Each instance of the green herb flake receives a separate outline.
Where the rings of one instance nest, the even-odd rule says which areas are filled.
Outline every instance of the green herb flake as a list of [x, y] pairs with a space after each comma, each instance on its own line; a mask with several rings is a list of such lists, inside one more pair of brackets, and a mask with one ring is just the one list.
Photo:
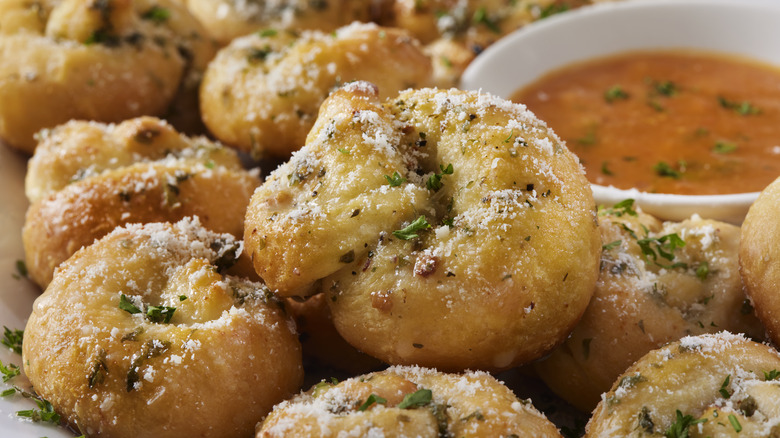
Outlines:
[[0, 394], [0, 397], [7, 397], [16, 393], [17, 392], [16, 388], [12, 388], [14, 387], [2, 391]]
[[358, 411], [364, 411], [368, 409], [371, 405], [375, 404], [386, 404], [387, 400], [377, 395], [372, 393], [367, 399], [364, 403], [359, 406]]
[[343, 154], [347, 155], [351, 155], [351, 152], [349, 150], [342, 148], [338, 148], [338, 151]]
[[620, 85], [614, 85], [605, 91], [604, 96], [605, 99], [608, 103], [612, 103], [618, 100], [625, 100], [629, 98], [629, 94], [624, 91]]
[[665, 161], [661, 161], [653, 166], [653, 169], [658, 176], [665, 177], [669, 177], [675, 179], [681, 179], [681, 172], [675, 169]]
[[557, 14], [565, 12], [569, 10], [570, 6], [564, 3], [556, 3], [554, 2], [541, 9], [539, 16], [539, 19], [543, 19], [551, 16]]
[[776, 380], [776, 379], [780, 378], [780, 371], [774, 369], [770, 371], [764, 371], [763, 373], [766, 381]]
[[431, 228], [431, 225], [427, 221], [425, 217], [421, 215], [414, 221], [403, 229], [394, 231], [392, 232], [393, 236], [403, 240], [410, 240], [419, 237], [417, 232], [426, 229]]
[[478, 409], [473, 412], [467, 416], [462, 418], [461, 419], [462, 422], [467, 422], [473, 419], [480, 421], [484, 421], [485, 419], [484, 414], [483, 416], [482, 412]]
[[3, 326], [4, 330], [4, 334], [2, 339], [0, 342], [1, 343], [12, 350], [14, 352], [18, 354], [22, 354], [22, 347], [24, 332], [23, 330], [15, 329], [12, 330], [5, 326]]
[[739, 102], [729, 100], [721, 96], [718, 96], [718, 102], [723, 108], [735, 111], [737, 114], [745, 116], [750, 115], [756, 115], [761, 113], [761, 110], [747, 101]]
[[689, 438], [689, 428], [695, 424], [704, 423], [708, 420], [706, 419], [696, 419], [690, 415], [683, 415], [680, 410], [676, 410], [676, 421], [668, 428], [664, 434], [666, 438]]
[[497, 21], [489, 16], [485, 7], [481, 7], [476, 10], [473, 16], [473, 22], [476, 24], [483, 24], [490, 30], [494, 33], [498, 34], [502, 33]]
[[21, 370], [17, 365], [10, 363], [6, 366], [0, 359], [0, 373], [2, 373], [2, 379], [4, 383], [19, 375]]
[[15, 279], [26, 278], [28, 275], [28, 270], [26, 266], [26, 264], [24, 260], [16, 260], [15, 264], [16, 272], [13, 276]]
[[731, 397], [731, 393], [728, 391], [728, 387], [730, 383], [730, 374], [726, 376], [726, 377], [718, 391], [723, 398], [728, 399]]
[[737, 144], [732, 142], [722, 141], [716, 141], [712, 149], [714, 153], [722, 154], [726, 154], [731, 153], [737, 150]]
[[181, 295], [178, 297], [180, 302], [183, 301], [187, 300], [189, 298], [185, 295]]
[[152, 322], [157, 323], [170, 323], [171, 320], [176, 309], [175, 307], [159, 306], [148, 306], [146, 314], [147, 318]]
[[622, 240], [617, 240], [612, 242], [602, 245], [602, 250], [603, 250], [607, 251], [615, 248], [621, 245], [622, 244]]
[[651, 84], [654, 91], [658, 94], [663, 96], [670, 97], [675, 95], [679, 92], [679, 88], [674, 82], [670, 81], [655, 81]]
[[261, 37], [272, 37], [277, 35], [279, 33], [274, 29], [266, 29], [259, 31], [258, 34]]
[[440, 165], [441, 173], [436, 173], [430, 176], [426, 183], [426, 187], [430, 190], [437, 191], [443, 187], [443, 183], [441, 181], [444, 175], [452, 175], [454, 171], [453, 165], [450, 163], [445, 167], [442, 165]]
[[741, 432], [742, 431], [742, 427], [738, 419], [733, 414], [729, 414], [728, 417], [730, 423], [737, 433]]
[[384, 176], [391, 188], [392, 187], [397, 187], [403, 184], [406, 180], [406, 179], [402, 177], [399, 173], [400, 172], [395, 171], [391, 176], [385, 175]]
[[134, 305], [132, 301], [124, 294], [121, 294], [119, 303], [118, 307], [123, 310], [131, 314], [141, 313], [141, 309]]
[[706, 280], [710, 272], [708, 262], [705, 260], [703, 260], [696, 269], [696, 276], [702, 281]]
[[57, 424], [60, 422], [60, 415], [55, 412], [51, 403], [38, 397], [33, 397], [33, 399], [37, 405], [38, 409], [16, 411], [16, 416], [27, 418], [34, 422], [47, 422]]
[[652, 434], [654, 430], [654, 423], [651, 419], [649, 409], [644, 405], [638, 415], [638, 422], [640, 427], [647, 433]]
[[166, 22], [171, 16], [171, 14], [169, 10], [165, 8], [155, 5], [141, 15], [142, 19], [151, 21], [157, 24], [161, 24]]
[[608, 176], [612, 176], [615, 174], [614, 173], [608, 166], [609, 163], [607, 161], [603, 161], [601, 165], [601, 173]]
[[621, 217], [625, 215], [632, 216], [638, 216], [638, 214], [634, 207], [635, 200], [630, 198], [619, 202], [615, 204], [610, 208], [603, 209], [600, 213], [600, 215], [604, 215], [608, 214], [613, 215], [617, 217]]
[[413, 393], [407, 394], [402, 401], [397, 407], [400, 409], [412, 409], [425, 406], [431, 403], [432, 399], [432, 391], [429, 389], [421, 389]]

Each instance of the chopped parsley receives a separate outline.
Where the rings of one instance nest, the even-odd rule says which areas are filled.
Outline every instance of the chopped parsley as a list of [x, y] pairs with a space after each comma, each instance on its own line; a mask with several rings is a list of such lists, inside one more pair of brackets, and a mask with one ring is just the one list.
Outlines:
[[13, 351], [18, 354], [22, 354], [22, 347], [24, 331], [23, 330], [15, 329], [12, 330], [5, 326], [4, 326], [4, 333], [3, 337], [0, 341], [1, 343], [9, 348]]
[[152, 322], [159, 323], [169, 323], [176, 309], [175, 307], [159, 306], [148, 306], [146, 314], [147, 318]]
[[622, 241], [623, 240], [618, 240], [602, 245], [602, 250], [610, 250], [615, 248], [621, 245]]
[[730, 374], [726, 376], [726, 377], [718, 391], [723, 398], [728, 399], [731, 397], [731, 393], [728, 391], [728, 387], [730, 383]]
[[28, 270], [26, 266], [26, 264], [24, 260], [17, 260], [15, 263], [16, 271], [18, 271], [14, 274], [11, 275], [16, 279], [25, 278], [28, 276]]
[[171, 17], [171, 13], [168, 9], [155, 5], [141, 15], [142, 19], [151, 21], [156, 24], [160, 24], [164, 23]]
[[543, 19], [551, 16], [557, 14], [565, 12], [569, 10], [569, 5], [564, 3], [552, 3], [540, 10], [539, 19]]
[[652, 81], [651, 85], [654, 91], [658, 94], [663, 96], [670, 97], [675, 95], [679, 92], [679, 88], [674, 82], [670, 81]]
[[612, 176], [615, 174], [614, 173], [608, 166], [609, 163], [607, 161], [603, 161], [601, 165], [601, 173], [608, 176]]
[[696, 269], [696, 276], [702, 281], [704, 281], [708, 276], [710, 271], [709, 270], [709, 266], [707, 261], [705, 260], [706, 261], [702, 261]]
[[780, 378], [780, 371], [774, 369], [770, 371], [766, 371], [762, 372], [764, 373], [765, 380], [769, 381], [774, 380]]
[[385, 175], [384, 176], [388, 183], [391, 187], [397, 187], [403, 184], [406, 180], [406, 179], [402, 177], [399, 173], [400, 172], [395, 171], [391, 176]]
[[439, 166], [442, 172], [440, 173], [435, 173], [429, 177], [429, 178], [426, 182], [426, 186], [429, 190], [438, 191], [444, 185], [441, 181], [444, 175], [452, 175], [454, 171], [453, 165], [450, 163], [445, 167], [442, 165]]
[[421, 215], [414, 221], [403, 229], [394, 231], [392, 232], [393, 236], [403, 240], [410, 240], [419, 237], [416, 231], [427, 229], [432, 227], [427, 221], [425, 217]]
[[134, 305], [125, 294], [121, 294], [119, 303], [118, 307], [123, 310], [131, 314], [141, 313], [141, 309]]
[[632, 216], [637, 216], [638, 214], [634, 208], [635, 200], [630, 198], [619, 202], [615, 204], [610, 208], [603, 209], [600, 213], [600, 215], [613, 215], [617, 217], [621, 217], [625, 215]]
[[[671, 261], [675, 258], [673, 252], [677, 249], [685, 246], [685, 242], [675, 233], [665, 235], [659, 238], [652, 238], [638, 239], [637, 242], [646, 260], [652, 259], [657, 265], [658, 257]], [[671, 268], [683, 267], [684, 264], [673, 264]]]
[[367, 400], [363, 403], [362, 403], [358, 409], [358, 411], [364, 411], [374, 404], [386, 404], [387, 400], [373, 393], [367, 398]]
[[35, 402], [39, 409], [21, 410], [16, 412], [16, 416], [28, 418], [34, 422], [47, 422], [57, 424], [60, 422], [60, 415], [55, 412], [53, 407], [50, 402], [39, 397], [35, 396], [36, 397], [31, 397]]
[[736, 151], [738, 147], [735, 143], [726, 141], [716, 141], [712, 149], [713, 152], [720, 154], [727, 154]]
[[629, 95], [624, 91], [620, 85], [614, 85], [605, 91], [604, 96], [605, 100], [609, 103], [612, 103], [617, 100], [624, 100], [628, 99]]
[[420, 389], [420, 390], [406, 395], [400, 404], [398, 404], [398, 408], [403, 409], [412, 409], [425, 406], [431, 403], [432, 399], [432, 391], [429, 389]]
[[689, 428], [693, 425], [706, 422], [707, 418], [695, 420], [691, 415], [683, 415], [680, 410], [676, 410], [676, 421], [666, 430], [665, 435], [666, 438], [689, 438]]
[[485, 7], [481, 7], [476, 10], [473, 16], [473, 22], [476, 24], [483, 24], [490, 30], [494, 33], [499, 34], [501, 33], [501, 29], [498, 25], [498, 21], [489, 17], [489, 16]]
[[[175, 307], [161, 306], [154, 306], [150, 305], [146, 307], [145, 317], [150, 321], [157, 323], [169, 323], [176, 309]], [[121, 294], [118, 307], [123, 310], [131, 314], [135, 314], [144, 313], [142, 309], [136, 306], [125, 294]], [[182, 301], [181, 296], [179, 301]]]
[[6, 366], [0, 359], [0, 373], [2, 373], [2, 378], [3, 382], [7, 382], [11, 379], [19, 375], [21, 370], [17, 365], [10, 363]]
[[718, 101], [721, 106], [726, 109], [733, 110], [741, 115], [754, 115], [758, 114], [762, 111], [747, 101], [739, 102], [729, 100], [721, 96], [718, 96]]
[[669, 177], [675, 179], [680, 179], [682, 175], [681, 176], [681, 171], [675, 169], [670, 165], [664, 161], [660, 161], [652, 167], [656, 174], [662, 177]]
[[278, 32], [274, 29], [266, 29], [259, 31], [258, 34], [261, 37], [269, 37], [276, 36]]

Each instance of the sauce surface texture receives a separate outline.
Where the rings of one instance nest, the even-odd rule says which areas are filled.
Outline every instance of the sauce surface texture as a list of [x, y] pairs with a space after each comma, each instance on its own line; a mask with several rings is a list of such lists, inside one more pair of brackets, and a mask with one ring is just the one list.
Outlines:
[[724, 194], [760, 191], [780, 175], [780, 69], [737, 58], [697, 52], [670, 51], [666, 52], [634, 52], [573, 65], [549, 74], [513, 95], [511, 100], [525, 104], [554, 130], [580, 158], [590, 182], [625, 189], [633, 188], [652, 193], [691, 194]]

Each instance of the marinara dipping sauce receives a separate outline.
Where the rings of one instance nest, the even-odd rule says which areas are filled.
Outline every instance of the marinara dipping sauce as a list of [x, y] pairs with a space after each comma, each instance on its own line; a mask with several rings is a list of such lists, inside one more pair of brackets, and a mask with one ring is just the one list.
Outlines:
[[624, 189], [636, 188], [645, 192], [696, 195], [759, 192], [780, 175], [780, 69], [739, 58], [696, 52], [670, 51], [666, 52], [634, 52], [574, 65], [552, 73], [514, 94], [511, 100], [525, 104], [554, 130], [579, 157], [592, 183]]

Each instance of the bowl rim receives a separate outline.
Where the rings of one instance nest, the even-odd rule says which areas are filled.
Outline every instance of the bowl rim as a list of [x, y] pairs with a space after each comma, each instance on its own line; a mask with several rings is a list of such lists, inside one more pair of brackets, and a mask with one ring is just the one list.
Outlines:
[[[563, 56], [564, 61], [556, 60], [528, 79], [519, 78], [509, 91], [493, 91], [499, 88], [501, 79], [492, 80], [509, 51], [516, 51], [516, 45], [537, 41], [548, 34], [571, 27], [573, 23], [600, 23], [607, 18], [620, 19], [631, 16], [634, 21], [649, 11], [656, 13], [672, 9], [693, 14], [694, 8], [706, 8], [706, 14], [724, 14], [723, 20], [731, 19], [729, 12], [749, 13], [769, 11], [774, 16], [780, 17], [780, 1], [774, 0], [631, 0], [629, 1], [598, 3], [582, 7], [533, 22], [505, 36], [487, 48], [468, 66], [461, 77], [459, 88], [477, 90], [508, 98], [510, 93], [540, 77], [544, 74], [562, 67], [590, 59], [596, 59], [633, 51], [660, 49], [675, 49], [730, 54], [780, 67], [780, 48], [776, 49], [777, 55], [756, 55], [752, 48], [750, 53], [729, 47], [725, 48], [697, 40], [698, 34], [684, 40], [680, 44], [659, 42], [650, 40], [637, 42], [616, 41], [607, 51], [598, 46], [583, 55]], [[654, 193], [631, 189], [624, 189], [592, 183], [591, 186], [598, 204], [610, 205], [629, 198], [634, 199], [642, 209], [666, 219], [679, 220], [689, 217], [691, 212], [733, 223], [741, 223], [750, 205], [758, 196], [760, 192], [746, 192], [729, 194], [695, 195]], [[669, 213], [660, 210], [670, 208], [679, 211]]]

